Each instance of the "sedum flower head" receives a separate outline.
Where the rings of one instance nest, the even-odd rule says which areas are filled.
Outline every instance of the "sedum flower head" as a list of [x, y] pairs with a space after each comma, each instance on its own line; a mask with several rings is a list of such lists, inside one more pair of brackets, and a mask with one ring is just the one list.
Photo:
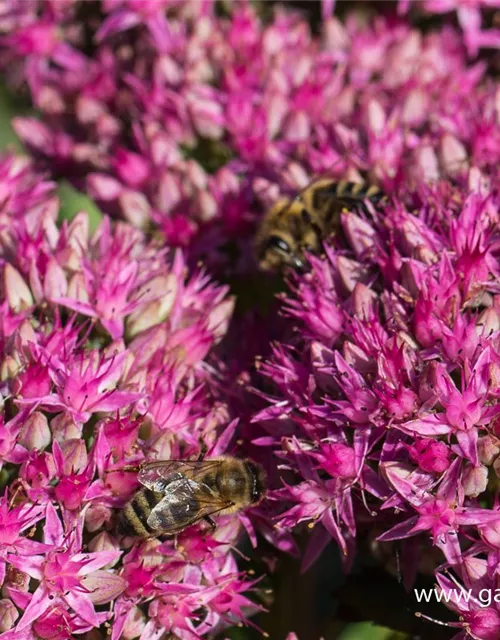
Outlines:
[[146, 459], [196, 458], [202, 445], [218, 456], [230, 446], [237, 421], [230, 422], [211, 352], [225, 334], [234, 304], [225, 288], [213, 282], [207, 274], [196, 270], [189, 274], [182, 254], [168, 251], [135, 227], [106, 219], [92, 235], [85, 212], [56, 228], [57, 205], [52, 185], [40, 180], [28, 163], [9, 156], [0, 160], [0, 173], [4, 170], [6, 195], [1, 212], [7, 222], [0, 237], [1, 268], [0, 311], [1, 368], [0, 457], [2, 496], [0, 500], [0, 569], [2, 632], [18, 637], [63, 638], [109, 628], [111, 636], [172, 633], [181, 638], [204, 638], [212, 629], [240, 623], [259, 608], [248, 596], [254, 585], [239, 568], [232, 551], [241, 531], [240, 519], [228, 518], [212, 537], [201, 525], [187, 530], [176, 540], [124, 543], [116, 529], [117, 514], [138, 488], [136, 474], [121, 470], [128, 464], [137, 464]]
[[[408, 3], [399, 3], [399, 14], [362, 21], [355, 12], [342, 23], [331, 14], [329, 0], [324, 2], [320, 35], [314, 37], [302, 16], [280, 6], [267, 20], [249, 3], [232, 3], [222, 17], [213, 2], [99, 2], [83, 25], [81, 3], [27, 3], [7, 9], [0, 46], [0, 64], [27, 87], [42, 119], [16, 118], [13, 125], [30, 150], [56, 170], [87, 189], [105, 211], [145, 230], [151, 222], [171, 245], [188, 247], [192, 262], [202, 259], [216, 269], [247, 270], [252, 265], [248, 237], [262, 208], [306, 185], [315, 175], [327, 172], [338, 178], [355, 178], [364, 173], [390, 191], [443, 177], [464, 178], [472, 165], [485, 169], [498, 167], [497, 88], [485, 79], [485, 64], [473, 61], [480, 46], [498, 46], [496, 30], [481, 30], [481, 6], [492, 6], [492, 2], [424, 2], [421, 9], [439, 13], [456, 10], [467, 38], [447, 25], [425, 35], [403, 15]], [[134, 307], [133, 289], [142, 278], [131, 263], [116, 282], [114, 276], [124, 256], [112, 256], [107, 274], [94, 274], [90, 259], [85, 270], [90, 299], [81, 301], [112, 326], [114, 335], [121, 333], [111, 310]], [[234, 244], [239, 249], [237, 265], [231, 265]]]
[[[371, 521], [381, 543], [398, 540], [408, 549], [408, 562], [402, 570], [411, 584], [414, 558], [411, 551], [411, 539], [434, 545], [456, 580], [466, 583], [468, 556], [482, 557], [487, 545], [492, 554], [498, 553], [497, 512], [493, 486], [487, 482], [495, 472], [499, 382], [498, 279], [498, 192], [440, 185], [423, 190], [416, 210], [401, 199], [393, 199], [380, 214], [343, 213], [341, 234], [327, 245], [325, 260], [311, 259], [311, 272], [290, 277], [290, 291], [284, 298], [283, 312], [293, 318], [298, 330], [291, 341], [274, 347], [272, 355], [258, 368], [271, 385], [254, 420], [265, 433], [255, 443], [273, 447], [275, 455], [293, 475], [273, 494], [277, 505], [283, 505], [276, 518], [278, 526], [288, 532], [302, 522], [315, 529], [303, 559], [307, 566], [316, 559], [330, 538], [337, 542], [349, 567], [355, 550], [358, 529]], [[479, 605], [462, 617], [461, 629], [485, 628], [477, 637], [494, 637], [497, 632], [496, 612], [485, 618]], [[324, 315], [336, 328], [326, 331], [314, 301], [321, 289], [324, 304], [332, 304], [332, 312]], [[440, 583], [448, 573], [435, 573]]]

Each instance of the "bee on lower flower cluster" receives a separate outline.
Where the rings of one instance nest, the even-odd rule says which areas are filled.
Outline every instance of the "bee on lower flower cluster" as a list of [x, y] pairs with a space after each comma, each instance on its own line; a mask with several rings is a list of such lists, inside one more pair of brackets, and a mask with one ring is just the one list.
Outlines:
[[256, 237], [256, 256], [260, 269], [266, 271], [281, 271], [288, 266], [301, 272], [307, 264], [306, 253], [318, 254], [321, 250], [322, 241], [339, 228], [341, 212], [365, 207], [366, 200], [376, 206], [382, 203], [386, 197], [383, 191], [378, 186], [343, 181], [339, 182], [328, 178], [318, 178], [305, 188], [293, 199], [281, 198], [270, 208], [264, 217]]
[[215, 529], [215, 523], [211, 517], [233, 513], [258, 504], [265, 493], [265, 475], [262, 466], [249, 460], [228, 456], [222, 456], [211, 459], [199, 459], [195, 461], [178, 460], [156, 461], [145, 463], [139, 467], [138, 480], [142, 487], [125, 506], [121, 514], [119, 529], [125, 534], [149, 538], [165, 535], [174, 535], [203, 519]]

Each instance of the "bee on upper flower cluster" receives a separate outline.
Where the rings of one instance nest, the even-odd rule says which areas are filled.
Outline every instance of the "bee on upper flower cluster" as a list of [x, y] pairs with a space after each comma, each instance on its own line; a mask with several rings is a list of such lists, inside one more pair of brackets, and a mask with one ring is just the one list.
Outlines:
[[138, 480], [142, 487], [125, 506], [120, 516], [120, 530], [125, 534], [147, 538], [178, 534], [186, 528], [203, 519], [214, 529], [216, 524], [211, 517], [233, 513], [255, 505], [261, 501], [265, 491], [265, 476], [263, 468], [258, 464], [251, 461], [230, 456], [222, 456], [210, 459], [203, 459], [203, 453], [198, 460], [168, 460], [147, 462], [133, 469], [138, 469]]
[[260, 269], [264, 271], [283, 271], [287, 266], [301, 272], [307, 265], [307, 253], [316, 254], [320, 253], [323, 240], [339, 229], [340, 215], [343, 211], [350, 211], [365, 208], [368, 200], [374, 207], [382, 204], [386, 198], [384, 192], [377, 186], [354, 182], [338, 181], [328, 178], [318, 178], [297, 194], [294, 199], [281, 198], [266, 212], [256, 237], [256, 256]]

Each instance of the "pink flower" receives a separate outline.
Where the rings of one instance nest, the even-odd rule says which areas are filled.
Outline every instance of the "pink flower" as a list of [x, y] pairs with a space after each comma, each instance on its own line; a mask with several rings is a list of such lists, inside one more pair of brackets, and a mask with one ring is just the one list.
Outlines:
[[418, 464], [420, 468], [427, 472], [442, 473], [449, 467], [451, 451], [443, 442], [434, 440], [429, 438], [423, 438], [418, 440], [412, 445], [408, 449], [411, 459]]
[[[173, 627], [206, 635], [224, 616], [220, 599], [206, 622], [201, 622], [202, 593], [212, 600], [231, 583], [234, 615], [244, 621], [250, 606], [240, 593], [253, 585], [241, 578], [232, 551], [242, 528], [239, 518], [229, 518], [213, 539], [202, 527], [185, 530], [182, 553], [170, 540], [159, 553], [151, 543], [137, 541], [122, 552], [123, 541], [114, 537], [116, 515], [137, 488], [137, 474], [119, 470], [146, 459], [197, 458], [201, 441], [221, 456], [231, 444], [237, 422], [229, 422], [213, 349], [225, 336], [235, 301], [203, 271], [188, 272], [183, 254], [170, 255], [138, 229], [105, 220], [95, 234], [90, 235], [87, 214], [81, 213], [58, 229], [53, 223], [57, 215], [49, 188], [29, 173], [30, 167], [0, 160], [0, 184], [5, 170], [4, 230], [0, 235], [4, 277], [1, 297], [2, 397], [0, 463], [12, 477], [0, 502], [0, 578], [5, 602], [1, 604], [5, 633], [23, 638], [65, 638], [99, 629], [105, 623], [113, 625], [112, 633], [119, 637], [123, 629], [162, 630], [157, 617], [152, 624], [126, 619], [132, 608], [164, 606], [161, 619]], [[177, 613], [181, 596], [193, 595], [181, 614]], [[43, 542], [30, 538], [43, 531]]]
[[47, 549], [47, 545], [39, 542], [33, 541], [22, 535], [22, 533], [27, 531], [43, 518], [43, 506], [28, 505], [24, 505], [17, 507], [10, 507], [8, 498], [4, 495], [0, 500], [1, 523], [0, 528], [0, 584], [4, 583], [6, 572], [6, 563], [11, 563], [12, 557], [17, 557], [21, 558], [31, 556], [37, 553], [42, 553]]
[[[44, 532], [44, 543], [52, 548], [45, 556], [34, 556], [23, 563], [14, 559], [13, 564], [40, 582], [16, 627], [20, 632], [32, 623], [56, 603], [60, 603], [65, 609], [70, 608], [78, 617], [91, 626], [98, 626], [107, 618], [107, 614], [97, 614], [91, 600], [97, 596], [85, 586], [85, 578], [92, 575], [103, 566], [119, 556], [121, 552], [100, 552], [84, 554], [80, 552], [81, 540], [81, 522], [74, 531], [66, 534], [53, 506], [49, 503], [46, 509], [46, 518]], [[117, 596], [123, 590], [125, 583], [116, 584], [115, 592], [110, 599]]]
[[[26, 94], [37, 111], [36, 117], [14, 119], [13, 127], [40, 164], [92, 196], [109, 217], [91, 234], [86, 213], [57, 226], [58, 205], [53, 186], [26, 161], [9, 156], [0, 160], [0, 305], [1, 377], [0, 464], [16, 478], [6, 491], [7, 539], [0, 557], [13, 573], [5, 587], [6, 637], [72, 637], [111, 624], [111, 636], [204, 638], [259, 611], [248, 594], [259, 585], [239, 571], [234, 550], [242, 525], [256, 547], [259, 531], [278, 551], [297, 552], [292, 533], [299, 522], [312, 529], [301, 564], [307, 569], [334, 538], [348, 569], [354, 556], [357, 536], [380, 536], [380, 541], [405, 540], [402, 564], [407, 587], [415, 575], [417, 551], [425, 541], [448, 565], [434, 571], [438, 581], [453, 579], [473, 589], [475, 601], [459, 610], [461, 635], [497, 637], [498, 610], [477, 605], [481, 588], [497, 573], [497, 501], [490, 478], [498, 470], [499, 322], [498, 89], [484, 60], [471, 60], [482, 47], [499, 47], [498, 29], [487, 24], [497, 0], [427, 0], [406, 17], [407, 1], [363, 21], [349, 10], [343, 19], [332, 16], [334, 2], [324, 0], [316, 34], [293, 8], [281, 7], [268, 19], [250, 3], [235, 3], [220, 17], [217, 3], [173, 0], [106, 0], [83, 9], [79, 3], [8, 3], [0, 16], [0, 64], [8, 83]], [[176, 541], [138, 541], [117, 554], [124, 542], [114, 535], [114, 517], [137, 488], [136, 474], [119, 469], [149, 459], [196, 458], [203, 443], [215, 457], [228, 452], [263, 459], [270, 473], [270, 500], [245, 514], [222, 519], [213, 536], [202, 525], [185, 530]], [[252, 238], [263, 211], [281, 196], [289, 198], [323, 172], [335, 179], [376, 181], [388, 194], [387, 202], [342, 212], [336, 234], [322, 239], [324, 255], [310, 256], [310, 272], [288, 276], [280, 308], [255, 321], [272, 284], [254, 277]], [[419, 11], [443, 14], [430, 32], [418, 22]], [[234, 299], [211, 279], [215, 273], [230, 283], [238, 299], [232, 325]], [[44, 543], [29, 540], [37, 523], [47, 536]], [[278, 556], [269, 552], [264, 559], [273, 567]]]
[[76, 422], [86, 422], [92, 413], [100, 411], [111, 411], [125, 406], [140, 399], [141, 395], [117, 390], [116, 386], [122, 374], [126, 352], [105, 359], [95, 350], [86, 358], [82, 352], [73, 361], [65, 365], [52, 359], [47, 362], [50, 376], [55, 387], [55, 392], [44, 396], [27, 400], [20, 399], [19, 403], [24, 404], [35, 401], [45, 408], [52, 409], [65, 410], [73, 417]]

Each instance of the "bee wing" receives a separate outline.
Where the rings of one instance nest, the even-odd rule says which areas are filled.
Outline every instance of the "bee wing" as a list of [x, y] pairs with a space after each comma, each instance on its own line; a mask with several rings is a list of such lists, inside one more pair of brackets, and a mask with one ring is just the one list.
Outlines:
[[150, 527], [160, 531], [164, 534], [174, 534], [197, 522], [203, 518], [217, 513], [232, 506], [232, 502], [223, 500], [206, 486], [184, 477], [169, 483], [168, 492], [160, 502], [154, 507], [149, 516], [147, 522]]
[[144, 464], [138, 474], [138, 481], [144, 486], [152, 490], [163, 491], [165, 487], [171, 483], [184, 477], [195, 481], [206, 473], [216, 469], [220, 464], [220, 460], [191, 461], [181, 460], [168, 460], [164, 461], [156, 461]]

